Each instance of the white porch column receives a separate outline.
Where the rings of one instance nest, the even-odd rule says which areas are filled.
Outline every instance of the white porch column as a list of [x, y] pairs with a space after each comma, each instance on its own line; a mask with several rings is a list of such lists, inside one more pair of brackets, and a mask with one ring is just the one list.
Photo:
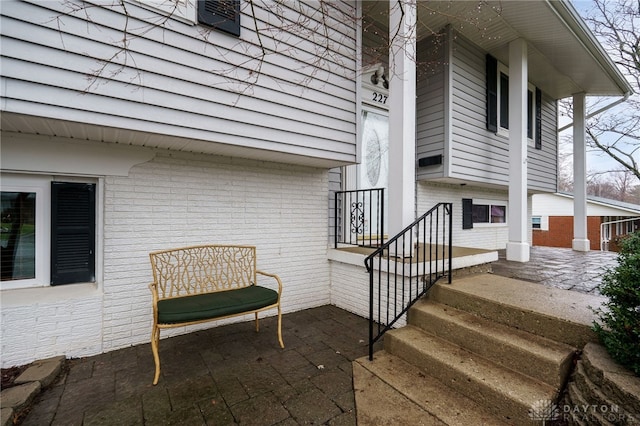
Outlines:
[[529, 261], [530, 251], [528, 240], [528, 231], [529, 227], [527, 209], [527, 89], [528, 91], [527, 46], [525, 39], [516, 39], [509, 44], [509, 164], [508, 211], [507, 217], [508, 227], [508, 241], [506, 249], [506, 256], [507, 260], [523, 262]]
[[573, 94], [573, 107], [574, 111], [573, 122], [573, 154], [574, 176], [574, 237], [572, 241], [572, 246], [575, 251], [590, 251], [590, 242], [587, 236], [587, 211], [586, 188], [586, 135], [585, 116], [586, 112], [585, 101], [586, 97], [584, 93]]
[[389, 63], [389, 163], [388, 232], [390, 237], [396, 234], [414, 221], [415, 217], [415, 154], [416, 132], [416, 66], [415, 62], [416, 46], [416, 29], [417, 11], [415, 1], [405, 0], [390, 0], [389, 31], [391, 41]]

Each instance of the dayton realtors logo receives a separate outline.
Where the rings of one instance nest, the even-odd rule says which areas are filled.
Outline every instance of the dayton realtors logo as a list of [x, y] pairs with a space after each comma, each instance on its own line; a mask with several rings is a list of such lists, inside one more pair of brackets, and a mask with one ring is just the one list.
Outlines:
[[533, 404], [529, 410], [529, 416], [532, 420], [537, 421], [542, 421], [544, 425], [544, 422], [549, 421], [556, 420], [560, 418], [560, 412], [559, 408], [553, 401], [549, 400], [539, 400]]
[[532, 405], [528, 413], [530, 418], [535, 421], [541, 421], [543, 425], [547, 422], [560, 421], [572, 421], [582, 423], [599, 423], [603, 420], [613, 423], [616, 423], [633, 420], [633, 416], [622, 409], [617, 405], [595, 404], [566, 404], [558, 405], [550, 400], [539, 400]]

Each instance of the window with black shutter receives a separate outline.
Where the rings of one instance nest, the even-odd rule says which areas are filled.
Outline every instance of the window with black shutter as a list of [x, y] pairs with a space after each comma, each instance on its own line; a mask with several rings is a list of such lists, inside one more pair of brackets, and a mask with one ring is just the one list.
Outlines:
[[56, 285], [95, 281], [95, 198], [96, 188], [95, 184], [75, 183], [52, 182], [51, 187], [51, 285]]
[[225, 32], [238, 36], [240, 35], [240, 0], [198, 0], [198, 22], [202, 24], [208, 25]]
[[[486, 129], [495, 133], [501, 132], [505, 136], [509, 128], [509, 79], [507, 67], [501, 64], [491, 55], [486, 54]], [[541, 137], [542, 127], [542, 94], [540, 90], [529, 83], [529, 89], [527, 93], [527, 136], [536, 149], [542, 149]]]

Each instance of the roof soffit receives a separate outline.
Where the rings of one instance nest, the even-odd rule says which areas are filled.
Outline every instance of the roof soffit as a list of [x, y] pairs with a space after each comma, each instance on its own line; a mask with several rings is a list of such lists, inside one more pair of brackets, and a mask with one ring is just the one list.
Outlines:
[[[484, 2], [457, 0], [453, 1], [430, 1], [418, 2], [418, 39], [423, 39], [449, 25], [461, 34], [508, 66], [508, 44], [519, 37], [527, 40], [529, 53], [528, 64], [530, 81], [557, 100], [581, 92], [598, 96], [620, 96], [631, 90], [628, 84], [570, 4], [562, 1], [533, 0], [515, 1], [490, 1]], [[388, 7], [389, 1], [377, 1], [375, 7], [369, 6], [369, 11], [375, 16], [376, 24], [386, 27], [382, 11]]]

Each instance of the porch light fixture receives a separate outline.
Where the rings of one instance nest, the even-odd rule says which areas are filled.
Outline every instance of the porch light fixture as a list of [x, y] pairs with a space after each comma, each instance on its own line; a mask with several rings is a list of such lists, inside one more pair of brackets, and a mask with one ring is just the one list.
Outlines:
[[383, 71], [385, 71], [383, 66], [380, 66], [371, 76], [371, 80], [372, 84], [377, 85], [380, 81], [381, 78], [382, 80], [382, 84], [385, 89], [388, 89], [389, 87], [388, 81], [386, 76]]

